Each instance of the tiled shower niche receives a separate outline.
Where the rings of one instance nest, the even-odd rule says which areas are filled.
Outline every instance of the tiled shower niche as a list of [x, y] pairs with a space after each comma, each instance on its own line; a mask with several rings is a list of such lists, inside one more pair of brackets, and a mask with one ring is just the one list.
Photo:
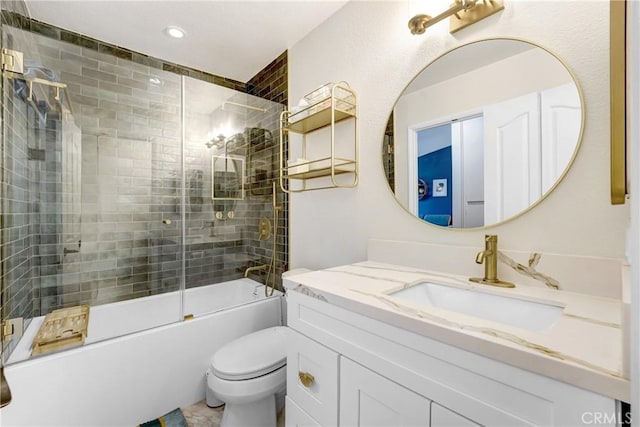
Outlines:
[[[3, 318], [18, 316], [31, 317], [45, 314], [54, 309], [82, 304], [97, 305], [178, 290], [183, 279], [186, 287], [202, 286], [241, 277], [246, 267], [270, 263], [272, 240], [258, 240], [258, 220], [264, 216], [273, 221], [271, 182], [275, 179], [278, 116], [283, 105], [250, 95], [123, 59], [85, 47], [4, 26], [4, 46], [23, 51], [30, 64], [57, 81], [67, 84], [69, 100], [64, 93], [61, 105], [30, 104], [11, 78], [4, 83], [4, 190], [2, 255], [3, 269]], [[226, 155], [244, 158], [247, 172], [240, 178], [246, 190], [243, 199], [235, 201], [212, 201], [212, 156]], [[278, 222], [276, 275], [281, 274], [286, 258], [285, 210]], [[284, 194], [276, 194], [278, 207], [285, 204]], [[252, 276], [264, 280], [264, 273]]]

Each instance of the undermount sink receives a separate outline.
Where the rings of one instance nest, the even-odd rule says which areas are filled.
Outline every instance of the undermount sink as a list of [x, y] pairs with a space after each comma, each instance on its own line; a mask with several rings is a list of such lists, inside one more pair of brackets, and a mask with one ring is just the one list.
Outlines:
[[501, 296], [469, 289], [464, 289], [428, 282], [422, 282], [405, 289], [388, 294], [393, 297], [419, 304], [431, 306], [485, 319], [528, 330], [540, 332], [550, 329], [563, 312], [563, 307]]

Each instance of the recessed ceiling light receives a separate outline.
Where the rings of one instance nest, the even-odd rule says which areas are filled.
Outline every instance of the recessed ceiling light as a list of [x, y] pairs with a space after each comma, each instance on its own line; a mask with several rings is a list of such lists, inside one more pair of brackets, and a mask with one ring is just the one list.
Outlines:
[[164, 33], [169, 36], [175, 38], [182, 38], [185, 36], [186, 32], [182, 29], [176, 26], [169, 26], [164, 29]]

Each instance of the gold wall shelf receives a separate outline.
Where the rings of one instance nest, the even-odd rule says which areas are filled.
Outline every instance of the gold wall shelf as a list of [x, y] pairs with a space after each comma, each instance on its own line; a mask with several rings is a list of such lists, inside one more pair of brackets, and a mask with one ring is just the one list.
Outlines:
[[[331, 124], [331, 114], [332, 112], [330, 108], [326, 108], [311, 114], [308, 116], [294, 122], [290, 122], [286, 129], [289, 131], [299, 133], [308, 133], [325, 127]], [[355, 110], [348, 111], [344, 111], [337, 108], [333, 110], [335, 115], [334, 121], [337, 123], [341, 121], [355, 116]], [[293, 114], [289, 117], [294, 119], [296, 114], [304, 113], [304, 110], [299, 113]]]
[[32, 345], [32, 355], [38, 355], [82, 345], [85, 340], [87, 335], [90, 309], [89, 305], [84, 305], [55, 310], [47, 314], [34, 339]]
[[[308, 94], [304, 98], [309, 104], [294, 112], [285, 110], [281, 115], [280, 126], [280, 185], [283, 192], [291, 193], [330, 188], [351, 188], [356, 186], [358, 181], [358, 139], [356, 94], [345, 81], [335, 84], [329, 83]], [[353, 140], [353, 157], [345, 158], [336, 156], [336, 143], [335, 130], [336, 124], [349, 119], [353, 120], [354, 135]], [[307, 134], [330, 127], [330, 156], [307, 159]], [[302, 159], [291, 165], [284, 156], [284, 146], [285, 136], [288, 132], [302, 135]], [[330, 185], [308, 187], [306, 181], [318, 178], [330, 178]], [[284, 184], [289, 180], [295, 180], [302, 183], [298, 188], [293, 188], [289, 185]], [[350, 174], [354, 177], [351, 181], [335, 179], [337, 176]]]
[[[331, 166], [317, 167], [311, 167], [307, 172], [298, 172], [288, 173], [293, 169], [297, 168], [301, 165], [299, 163], [298, 165], [285, 168], [286, 172], [284, 176], [285, 179], [310, 179], [331, 176], [332, 173]], [[354, 173], [356, 162], [353, 160], [335, 158], [334, 171], [335, 175], [350, 173]], [[312, 164], [330, 160], [330, 158], [324, 158], [311, 162], [307, 162], [308, 164]]]

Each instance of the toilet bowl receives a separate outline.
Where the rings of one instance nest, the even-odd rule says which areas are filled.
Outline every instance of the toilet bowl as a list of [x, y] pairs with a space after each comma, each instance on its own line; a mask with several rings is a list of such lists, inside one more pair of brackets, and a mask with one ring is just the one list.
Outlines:
[[286, 384], [286, 327], [279, 326], [265, 329], [243, 336], [225, 345], [213, 355], [207, 375], [207, 405], [215, 406], [225, 403], [221, 427], [246, 426], [276, 426], [276, 412], [283, 401]]

